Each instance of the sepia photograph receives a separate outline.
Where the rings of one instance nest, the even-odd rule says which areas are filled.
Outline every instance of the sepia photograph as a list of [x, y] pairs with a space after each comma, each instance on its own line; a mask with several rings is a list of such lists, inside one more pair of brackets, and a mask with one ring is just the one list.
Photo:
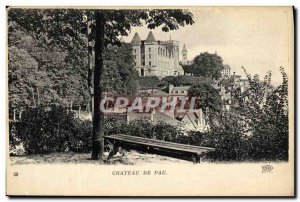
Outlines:
[[[294, 106], [294, 7], [96, 7], [19, 7], [7, 6], [7, 135], [7, 195], [72, 196], [294, 196], [294, 151], [295, 147]], [[230, 189], [225, 187], [229, 184], [233, 185]]]

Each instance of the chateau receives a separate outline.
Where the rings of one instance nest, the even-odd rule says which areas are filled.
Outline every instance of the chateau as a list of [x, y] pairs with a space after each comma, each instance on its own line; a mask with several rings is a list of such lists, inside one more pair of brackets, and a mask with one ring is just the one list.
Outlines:
[[[152, 32], [150, 31], [145, 41], [141, 39], [138, 33], [135, 34], [131, 42], [133, 49], [133, 53], [134, 57], [135, 67], [139, 73], [139, 76], [157, 76], [161, 78], [163, 77], [170, 76], [183, 75], [184, 73], [183, 69], [179, 62], [179, 42], [174, 40], [162, 41], [156, 40]], [[183, 63], [187, 62], [187, 50], [184, 44], [182, 52]]]

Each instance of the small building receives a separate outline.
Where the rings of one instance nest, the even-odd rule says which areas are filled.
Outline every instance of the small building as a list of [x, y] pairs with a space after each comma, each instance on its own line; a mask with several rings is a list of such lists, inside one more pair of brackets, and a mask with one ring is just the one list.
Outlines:
[[208, 125], [204, 114], [203, 113], [202, 109], [200, 109], [196, 112], [187, 112], [183, 117], [181, 120], [182, 126], [185, 130], [189, 131], [192, 130], [201, 131], [205, 131], [208, 129]]
[[229, 78], [231, 75], [231, 69], [229, 65], [224, 65], [224, 66], [221, 72], [222, 78]]
[[149, 97], [168, 97], [169, 95], [168, 93], [163, 91], [159, 89], [149, 89], [145, 90], [141, 90], [140, 89], [139, 94], [145, 93], [149, 95]]
[[188, 95], [188, 91], [190, 88], [190, 86], [184, 86], [174, 87], [173, 85], [169, 85], [169, 95], [172, 96], [186, 96]]

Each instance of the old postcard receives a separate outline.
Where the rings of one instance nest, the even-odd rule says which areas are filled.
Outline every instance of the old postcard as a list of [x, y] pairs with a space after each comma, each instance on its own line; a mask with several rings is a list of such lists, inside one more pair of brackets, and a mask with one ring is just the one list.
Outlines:
[[7, 99], [7, 195], [14, 196], [215, 196], [280, 196], [293, 197], [295, 184], [294, 101], [294, 7], [7, 7]]

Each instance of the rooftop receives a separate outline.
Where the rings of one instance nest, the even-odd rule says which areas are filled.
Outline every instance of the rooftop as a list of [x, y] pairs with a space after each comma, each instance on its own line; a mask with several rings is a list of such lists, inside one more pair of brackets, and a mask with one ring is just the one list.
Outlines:
[[136, 44], [140, 44], [141, 42], [141, 40], [139, 34], [136, 32], [131, 42], [131, 44], [136, 45]]
[[150, 31], [145, 42], [157, 42], [152, 32], [153, 31]]
[[190, 86], [180, 86], [178, 87], [174, 87], [173, 86], [172, 91], [176, 90], [174, 91], [186, 91], [190, 89]]
[[224, 66], [223, 70], [226, 70], [224, 69], [228, 70], [229, 69], [230, 70], [231, 69], [229, 65], [224, 65], [223, 68]]

